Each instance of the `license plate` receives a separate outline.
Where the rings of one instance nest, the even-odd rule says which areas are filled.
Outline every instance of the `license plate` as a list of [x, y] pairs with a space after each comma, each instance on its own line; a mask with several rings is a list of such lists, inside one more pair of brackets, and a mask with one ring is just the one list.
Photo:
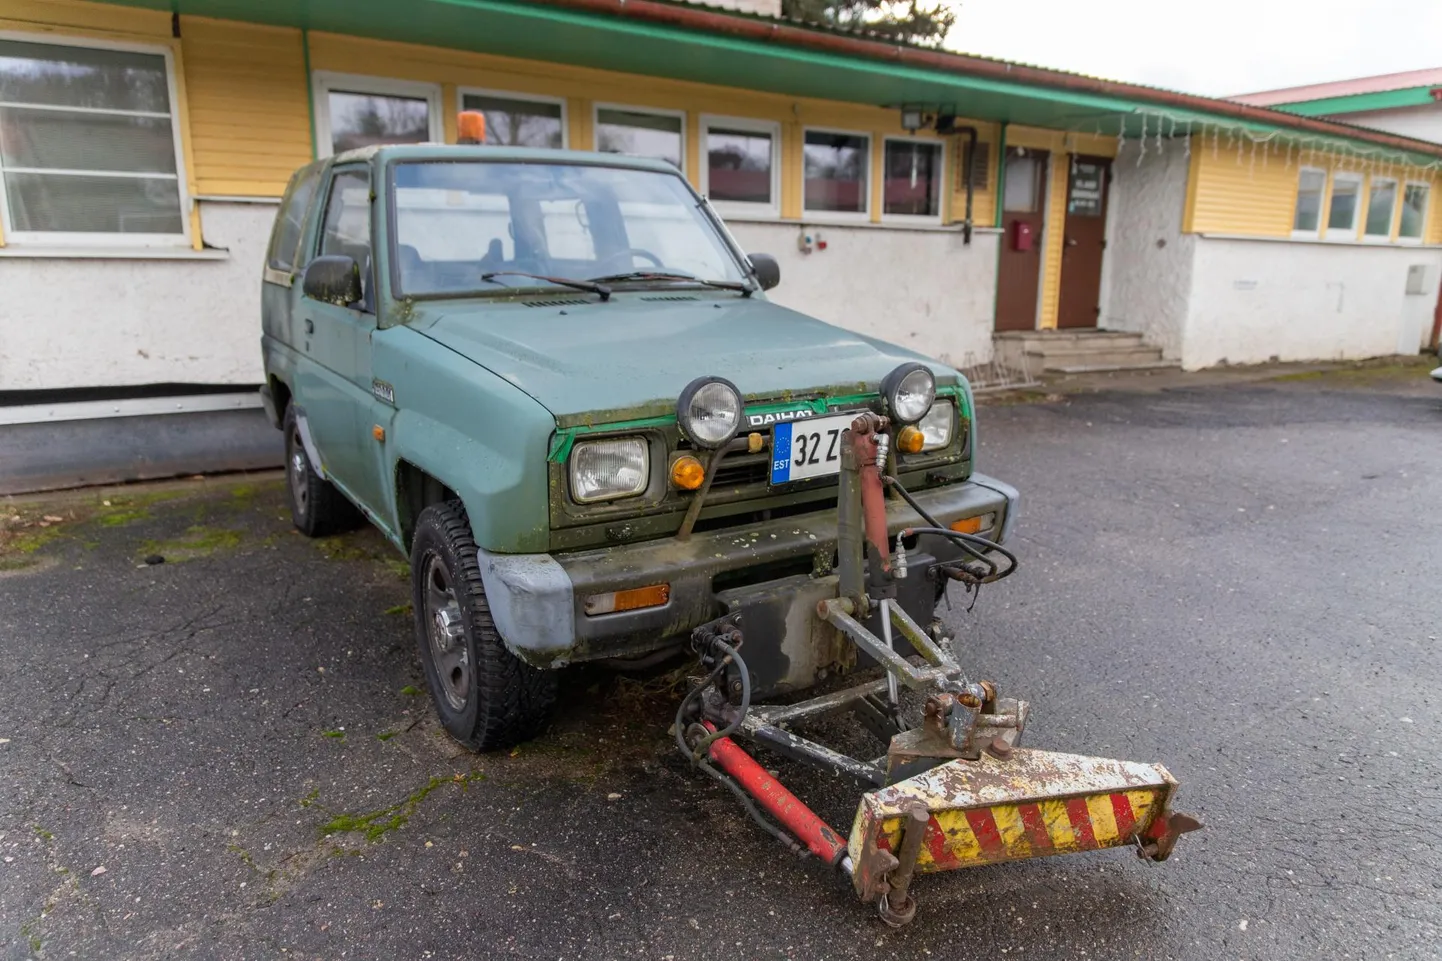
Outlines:
[[839, 470], [842, 434], [857, 417], [856, 411], [842, 414], [777, 424], [773, 430], [771, 481], [773, 485], [837, 474]]

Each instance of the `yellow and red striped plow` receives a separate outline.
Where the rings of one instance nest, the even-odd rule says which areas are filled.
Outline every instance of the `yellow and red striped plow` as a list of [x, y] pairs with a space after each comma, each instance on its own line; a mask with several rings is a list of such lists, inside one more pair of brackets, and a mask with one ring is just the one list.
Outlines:
[[1133, 844], [1137, 837], [1146, 836], [1157, 819], [1164, 816], [1176, 782], [1163, 766], [1020, 748], [1004, 761], [986, 754], [976, 761], [954, 760], [896, 784], [863, 795], [851, 833], [848, 852], [857, 869], [853, 875], [859, 891], [867, 898], [881, 879], [873, 876], [871, 851], [898, 851], [905, 815], [919, 804], [930, 814], [916, 866], [919, 872], [936, 872], [986, 864]]

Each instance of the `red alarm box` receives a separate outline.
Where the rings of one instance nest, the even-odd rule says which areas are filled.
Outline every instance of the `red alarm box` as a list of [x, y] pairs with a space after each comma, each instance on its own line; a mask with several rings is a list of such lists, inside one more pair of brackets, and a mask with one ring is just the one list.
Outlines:
[[1030, 251], [1033, 247], [1033, 230], [1030, 224], [1021, 220], [1014, 220], [1011, 224], [1011, 243], [1013, 251]]

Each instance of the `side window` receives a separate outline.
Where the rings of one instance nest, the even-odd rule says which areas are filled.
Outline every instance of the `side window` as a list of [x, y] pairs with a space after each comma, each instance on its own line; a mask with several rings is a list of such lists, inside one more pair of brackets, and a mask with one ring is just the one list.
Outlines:
[[372, 294], [370, 195], [369, 171], [365, 168], [348, 168], [338, 172], [333, 176], [320, 238], [319, 255], [344, 255], [352, 257], [360, 267], [364, 293], [362, 303], [363, 309], [370, 309]]
[[319, 172], [318, 168], [304, 174], [292, 185], [285, 198], [280, 209], [267, 258], [268, 266], [285, 271], [293, 270], [307, 212], [317, 187]]

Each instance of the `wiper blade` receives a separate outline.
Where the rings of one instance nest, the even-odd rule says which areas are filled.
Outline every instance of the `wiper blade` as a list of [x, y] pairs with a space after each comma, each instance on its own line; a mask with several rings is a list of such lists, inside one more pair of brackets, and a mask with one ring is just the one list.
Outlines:
[[576, 280], [521, 271], [509, 270], [487, 272], [480, 277], [481, 281], [500, 283], [494, 279], [501, 276], [516, 276], [544, 281], [557, 285], [590, 292], [597, 294], [603, 302], [609, 300], [611, 295], [611, 289], [602, 283], [591, 280]]
[[587, 278], [592, 283], [611, 283], [661, 281], [688, 282], [715, 288], [738, 291], [749, 295], [754, 289], [750, 283], [704, 279], [688, 273], [669, 271], [638, 270], [634, 271]]

